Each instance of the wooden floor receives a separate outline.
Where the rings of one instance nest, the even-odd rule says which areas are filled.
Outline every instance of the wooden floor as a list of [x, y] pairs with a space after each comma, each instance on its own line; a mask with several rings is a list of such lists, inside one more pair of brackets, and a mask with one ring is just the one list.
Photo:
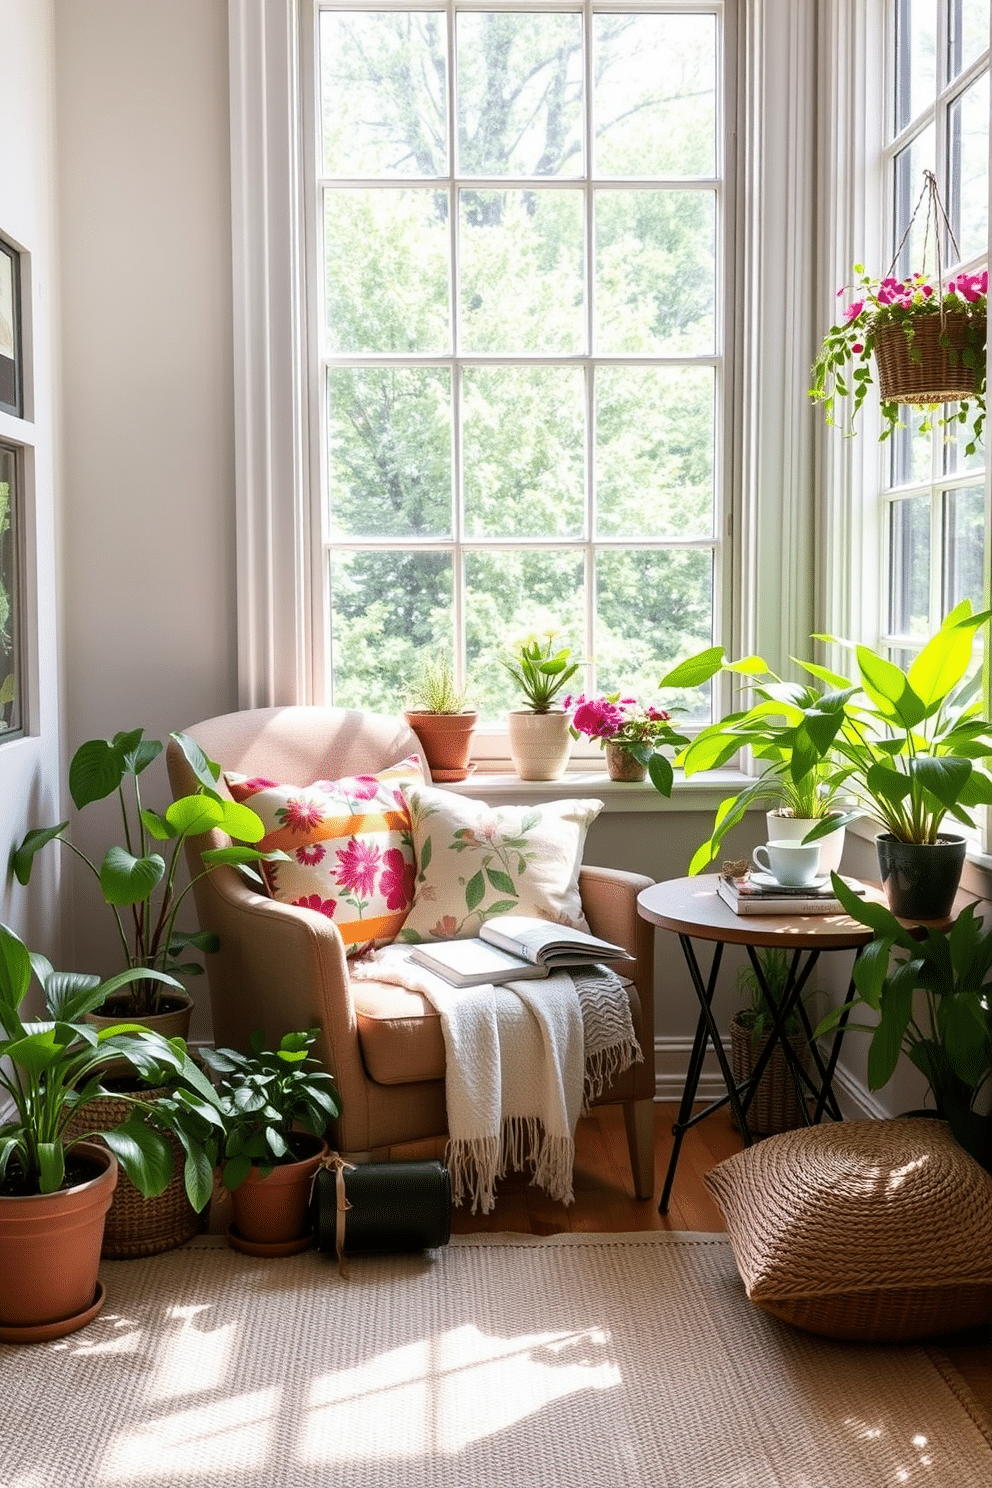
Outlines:
[[[741, 1149], [741, 1141], [725, 1111], [716, 1112], [685, 1134], [668, 1214], [659, 1215], [657, 1205], [671, 1149], [671, 1126], [677, 1112], [674, 1104], [657, 1104], [655, 1111], [655, 1198], [639, 1202], [633, 1195], [623, 1119], [620, 1107], [601, 1107], [580, 1121], [576, 1137], [575, 1202], [567, 1206], [551, 1200], [520, 1175], [502, 1180], [494, 1209], [489, 1214], [473, 1216], [462, 1206], [453, 1211], [452, 1232], [506, 1231], [542, 1235], [563, 1232], [624, 1232], [656, 1229], [722, 1232], [722, 1216], [702, 1185], [703, 1174], [718, 1161]], [[946, 1351], [983, 1406], [992, 1427], [992, 1329], [942, 1341]]]

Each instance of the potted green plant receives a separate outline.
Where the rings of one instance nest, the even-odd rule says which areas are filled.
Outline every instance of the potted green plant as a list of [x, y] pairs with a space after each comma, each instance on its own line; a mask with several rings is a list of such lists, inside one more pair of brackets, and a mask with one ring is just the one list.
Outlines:
[[457, 781], [466, 778], [471, 769], [470, 758], [477, 713], [470, 705], [468, 690], [457, 685], [450, 659], [442, 657], [425, 659], [409, 688], [405, 717], [421, 743], [433, 780], [441, 782]]
[[[883, 828], [876, 839], [880, 875], [892, 913], [909, 919], [941, 919], [951, 912], [965, 856], [965, 838], [946, 829], [946, 818], [973, 828], [972, 809], [992, 802], [992, 778], [984, 764], [992, 753], [992, 726], [975, 699], [981, 680], [972, 667], [975, 635], [992, 620], [992, 610], [975, 614], [967, 599], [949, 613], [906, 671], [866, 647], [823, 634], [814, 638], [854, 650], [858, 675], [854, 680], [809, 661], [802, 666], [822, 685], [803, 699], [789, 683], [746, 714], [731, 715], [709, 731], [706, 742], [695, 741], [678, 761], [693, 769], [713, 768], [766, 729], [765, 719], [772, 719], [773, 748], [787, 748], [786, 760], [772, 760], [772, 767], [797, 782], [817, 773], [825, 793], [843, 793], [845, 807], [811, 828], [804, 840], [817, 841], [862, 816]], [[670, 672], [662, 684], [713, 674], [720, 664], [718, 647]], [[717, 841], [742, 814], [741, 793], [720, 806], [714, 831]], [[714, 836], [697, 853], [690, 871], [697, 871], [711, 859]], [[731, 667], [748, 675], [759, 660], [752, 658]]]
[[906, 671], [866, 647], [843, 641], [834, 642], [854, 650], [858, 674], [854, 682], [836, 673], [820, 673], [834, 690], [828, 704], [842, 720], [822, 754], [831, 758], [851, 804], [839, 818], [843, 824], [863, 814], [883, 828], [876, 838], [879, 871], [892, 913], [909, 919], [939, 919], [950, 915], [965, 859], [966, 839], [947, 829], [947, 819], [974, 828], [973, 809], [992, 802], [992, 779], [985, 763], [992, 754], [992, 723], [983, 716], [979, 700], [981, 677], [972, 665], [975, 636], [992, 618], [992, 610], [974, 614], [968, 600], [949, 613]]
[[516, 644], [509, 658], [501, 658], [501, 663], [522, 692], [525, 705], [522, 709], [511, 710], [508, 717], [509, 748], [517, 773], [522, 780], [552, 780], [560, 777], [567, 766], [571, 742], [568, 714], [557, 701], [558, 696], [579, 669], [579, 663], [571, 661], [571, 648], [559, 644], [557, 630], [547, 630], [540, 635], [526, 637]]
[[288, 1254], [305, 1248], [313, 1240], [307, 1214], [314, 1175], [328, 1147], [323, 1136], [341, 1108], [333, 1079], [309, 1053], [318, 1030], [285, 1034], [277, 1049], [265, 1050], [263, 1033], [256, 1031], [251, 1040], [252, 1052], [249, 1056], [231, 1049], [203, 1050], [203, 1060], [220, 1078], [217, 1090], [223, 1126], [220, 1154], [222, 1184], [230, 1191], [234, 1220], [228, 1236], [233, 1247], [257, 1254]]
[[[188, 1056], [182, 1040], [169, 1041], [135, 1024], [121, 1024], [98, 1030], [84, 1018], [106, 995], [145, 976], [172, 985], [172, 977], [146, 968], [128, 970], [106, 982], [87, 974], [55, 972], [46, 958], [30, 952], [12, 930], [0, 924], [0, 1091], [12, 1110], [0, 1128], [0, 1340], [31, 1341], [74, 1331], [96, 1315], [105, 1298], [97, 1283], [104, 1219], [116, 1184], [118, 1163], [143, 1195], [160, 1193], [172, 1177], [173, 1156], [168, 1136], [177, 1138], [185, 1154], [184, 1179], [190, 1202], [200, 1211], [209, 1202], [220, 1119], [211, 1084]], [[169, 1092], [152, 1103], [139, 1092], [127, 1096], [128, 1119], [109, 1129], [99, 1120], [104, 1073], [124, 1062], [146, 1086]], [[41, 985], [47, 1017], [23, 1022], [20, 1009], [34, 976]]]
[[[855, 1006], [870, 1009], [877, 1021], [867, 1024], [846, 1022], [846, 1028], [871, 1033], [867, 1066], [869, 1089], [878, 1090], [892, 1078], [901, 1054], [907, 1057], [926, 1079], [934, 1098], [936, 1114], [947, 1121], [958, 1143], [992, 1172], [992, 931], [969, 903], [948, 929], [929, 926], [912, 935], [886, 907], [857, 896], [835, 875], [833, 888], [848, 914], [874, 931], [876, 938], [865, 947], [854, 965]], [[816, 1035], [830, 1031], [845, 1017], [846, 1009], [839, 1006], [820, 1022]]]
[[945, 287], [934, 285], [922, 271], [903, 278], [872, 278], [856, 263], [854, 288], [837, 292], [850, 298], [842, 318], [827, 331], [814, 365], [809, 396], [823, 407], [828, 423], [835, 423], [837, 399], [850, 399], [849, 432], [878, 371], [883, 441], [900, 424], [902, 404], [931, 407], [950, 402], [959, 406], [936, 422], [972, 423], [967, 453], [973, 453], [982, 435], [985, 414], [986, 362], [987, 271], [958, 274]]
[[710, 835], [692, 857], [689, 872], [696, 875], [719, 856], [726, 834], [756, 805], [769, 802], [777, 820], [766, 819], [767, 830], [785, 837], [822, 837], [821, 862], [826, 870], [840, 866], [845, 824], [837, 805], [846, 777], [829, 756], [829, 745], [843, 721], [834, 693], [811, 683], [784, 682], [758, 655], [726, 662], [723, 648], [711, 647], [681, 663], [661, 680], [660, 686], [695, 687], [706, 683], [722, 670], [746, 679], [755, 701], [701, 730], [676, 758], [688, 777], [701, 771], [719, 768], [742, 749], [749, 749], [760, 767], [757, 778], [719, 803]]
[[655, 787], [670, 797], [674, 779], [671, 763], [664, 749], [676, 750], [688, 742], [684, 735], [677, 734], [670, 724], [671, 714], [652, 705], [644, 707], [634, 698], [615, 693], [587, 699], [583, 693], [576, 698], [566, 697], [562, 705], [571, 716], [570, 731], [574, 740], [582, 734], [597, 741], [604, 752], [610, 779], [624, 781], [643, 781], [650, 770]]
[[[748, 1125], [754, 1134], [764, 1135], [797, 1128], [805, 1124], [805, 1118], [790, 1063], [781, 1044], [777, 1041], [762, 1072], [746, 1114]], [[773, 1011], [752, 965], [749, 961], [739, 969], [736, 986], [743, 1003], [731, 1019], [731, 1063], [734, 1076], [738, 1082], [750, 1079], [771, 1035]], [[770, 995], [778, 1003], [788, 989], [791, 957], [787, 950], [776, 947], [756, 947], [755, 952]], [[794, 1010], [785, 1021], [784, 1030], [798, 1064], [808, 1072], [810, 1063], [809, 1042], [798, 1011]]]
[[[101, 1013], [112, 1020], [123, 1016], [145, 1022], [167, 1035], [188, 1036], [191, 999], [174, 977], [201, 973], [200, 963], [184, 958], [190, 949], [209, 951], [216, 948], [216, 938], [208, 929], [189, 933], [177, 929], [177, 917], [192, 884], [176, 887], [181, 852], [187, 839], [218, 827], [244, 844], [209, 850], [203, 856], [207, 873], [220, 863], [230, 863], [260, 883], [250, 864], [285, 854], [262, 852], [250, 845], [264, 837], [264, 826], [253, 811], [222, 796], [215, 788], [221, 771], [188, 735], [173, 734], [199, 780], [196, 792], [172, 802], [162, 813], [143, 806], [140, 777], [164, 747], [160, 741], [145, 738], [143, 730], [135, 729], [112, 738], [87, 741], [75, 753], [69, 766], [69, 792], [77, 810], [116, 794], [120, 811], [123, 843], [109, 847], [98, 865], [65, 835], [68, 821], [29, 831], [15, 852], [12, 865], [19, 883], [28, 885], [36, 854], [54, 839], [63, 843], [92, 872], [112, 916], [125, 967], [173, 974], [169, 977], [129, 977], [130, 986], [113, 995]], [[170, 843], [168, 860], [152, 848], [155, 842]]]

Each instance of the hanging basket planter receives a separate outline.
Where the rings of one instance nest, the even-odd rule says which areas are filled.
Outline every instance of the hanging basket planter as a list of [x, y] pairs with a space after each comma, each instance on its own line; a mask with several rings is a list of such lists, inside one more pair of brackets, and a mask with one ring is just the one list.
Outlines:
[[[880, 399], [880, 440], [885, 440], [902, 425], [901, 408], [906, 405], [945, 410], [924, 421], [922, 429], [961, 423], [967, 425], [965, 455], [974, 454], [983, 434], [986, 406], [986, 336], [988, 271], [960, 272], [948, 279], [943, 272], [942, 248], [945, 238], [960, 258], [932, 173], [925, 170], [923, 189], [886, 276], [878, 279], [865, 272], [863, 264], [855, 264], [855, 283], [838, 291], [838, 295], [851, 297], [840, 320], [827, 330], [813, 367], [809, 396], [822, 407], [829, 425], [838, 422], [839, 403], [847, 401], [850, 416], [843, 420], [849, 433], [877, 376]], [[933, 276], [922, 270], [897, 276], [895, 271], [915, 218], [926, 202], [923, 256], [932, 243], [937, 263]]]
[[877, 365], [881, 401], [907, 405], [928, 406], [972, 399], [978, 390], [985, 359], [986, 337], [986, 315], [948, 312], [942, 317], [937, 313], [923, 313], [901, 322], [879, 325], [871, 338]]

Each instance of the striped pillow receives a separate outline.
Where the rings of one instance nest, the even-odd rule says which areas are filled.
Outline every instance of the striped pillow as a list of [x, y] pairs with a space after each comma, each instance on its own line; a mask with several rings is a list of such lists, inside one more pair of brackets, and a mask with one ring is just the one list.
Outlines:
[[394, 940], [413, 902], [415, 867], [409, 809], [400, 786], [423, 784], [422, 766], [414, 755], [381, 772], [298, 786], [227, 772], [224, 777], [234, 801], [250, 804], [267, 829], [259, 846], [265, 850], [283, 849], [290, 859], [261, 865], [270, 895], [281, 902], [313, 909], [329, 917], [339, 929], [349, 957]]

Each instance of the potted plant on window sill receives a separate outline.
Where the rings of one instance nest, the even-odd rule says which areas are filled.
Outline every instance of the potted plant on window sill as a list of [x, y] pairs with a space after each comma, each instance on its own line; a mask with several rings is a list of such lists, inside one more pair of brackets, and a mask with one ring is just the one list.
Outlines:
[[[117, 1180], [117, 1163], [144, 1196], [159, 1194], [172, 1178], [173, 1157], [168, 1136], [176, 1137], [185, 1153], [184, 1182], [190, 1202], [201, 1211], [211, 1197], [214, 1154], [220, 1122], [211, 1084], [189, 1058], [182, 1040], [169, 1041], [134, 1024], [122, 1024], [99, 1030], [85, 1021], [86, 1013], [109, 993], [144, 976], [176, 986], [172, 978], [147, 968], [129, 970], [103, 984], [97, 976], [55, 972], [43, 956], [32, 954], [7, 926], [0, 928], [0, 1091], [13, 1110], [0, 1129], [0, 1340], [25, 1343], [62, 1336], [91, 1321], [105, 1301], [97, 1276], [105, 1219]], [[103, 1076], [123, 1061], [141, 1083], [167, 1092], [152, 1102], [139, 1089], [127, 1098], [128, 1119], [109, 1128], [102, 1121]], [[35, 975], [45, 994], [47, 1019], [23, 1022], [19, 1011]]]
[[518, 643], [510, 658], [502, 658], [501, 663], [522, 692], [526, 707], [510, 711], [508, 717], [509, 749], [517, 774], [523, 780], [549, 781], [560, 778], [567, 767], [571, 745], [568, 714], [555, 699], [578, 670], [579, 664], [570, 660], [571, 649], [557, 644], [558, 631], [548, 630], [537, 636], [530, 636]]
[[689, 741], [670, 726], [671, 714], [652, 705], [643, 708], [636, 699], [615, 693], [588, 699], [581, 693], [577, 698], [565, 697], [563, 704], [565, 711], [571, 714], [570, 732], [574, 740], [581, 734], [598, 741], [604, 753], [611, 780], [630, 782], [644, 781], [650, 770], [653, 783], [665, 796], [670, 796], [673, 782], [672, 765], [664, 750], [676, 750]]
[[293, 1254], [312, 1244], [312, 1230], [308, 1218], [313, 1177], [328, 1150], [324, 1135], [341, 1108], [332, 1077], [308, 1054], [318, 1034], [316, 1029], [286, 1034], [276, 1049], [266, 1051], [261, 1030], [252, 1035], [250, 1056], [231, 1049], [203, 1049], [203, 1060], [220, 1078], [217, 1091], [223, 1126], [220, 1155], [222, 1185], [230, 1192], [234, 1219], [227, 1236], [233, 1248], [257, 1255], [272, 1256]]
[[[130, 986], [110, 995], [106, 1006], [92, 1012], [93, 1021], [138, 1020], [167, 1037], [188, 1037], [192, 999], [175, 977], [199, 974], [203, 967], [184, 957], [190, 949], [209, 951], [216, 948], [216, 937], [209, 931], [181, 932], [176, 920], [192, 884], [177, 889], [176, 877], [185, 840], [216, 827], [245, 843], [204, 852], [207, 873], [222, 862], [232, 864], [260, 883], [250, 864], [286, 855], [265, 853], [250, 845], [261, 840], [265, 829], [255, 812], [220, 795], [215, 786], [221, 771], [188, 735], [172, 734], [199, 779], [197, 791], [171, 803], [162, 814], [142, 806], [140, 776], [164, 748], [162, 742], [146, 738], [138, 728], [109, 739], [88, 740], [75, 752], [69, 768], [69, 792], [77, 810], [116, 794], [120, 810], [123, 844], [111, 846], [97, 865], [65, 836], [68, 820], [28, 832], [12, 858], [15, 875], [23, 886], [29, 883], [36, 854], [54, 839], [60, 841], [92, 872], [111, 915], [126, 968], [169, 973], [169, 977], [132, 977]], [[155, 841], [171, 843], [168, 861], [151, 847]]]
[[434, 781], [442, 783], [464, 780], [474, 767], [470, 762], [472, 742], [478, 714], [469, 705], [467, 690], [457, 686], [450, 660], [442, 658], [425, 660], [409, 691], [404, 717], [418, 737]]

